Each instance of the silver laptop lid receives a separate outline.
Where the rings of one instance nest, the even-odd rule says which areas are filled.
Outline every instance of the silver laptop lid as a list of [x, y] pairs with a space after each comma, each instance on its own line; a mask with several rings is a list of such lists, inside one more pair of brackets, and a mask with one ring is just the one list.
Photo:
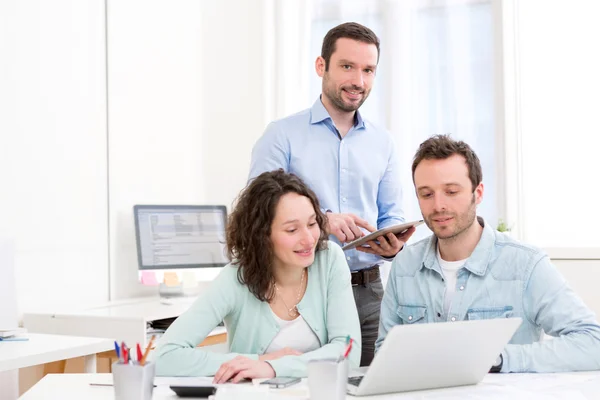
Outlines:
[[365, 395], [409, 391], [474, 384], [481, 381], [522, 322], [520, 318], [482, 320], [406, 325], [399, 325], [391, 329], [359, 386], [348, 390], [355, 395]]

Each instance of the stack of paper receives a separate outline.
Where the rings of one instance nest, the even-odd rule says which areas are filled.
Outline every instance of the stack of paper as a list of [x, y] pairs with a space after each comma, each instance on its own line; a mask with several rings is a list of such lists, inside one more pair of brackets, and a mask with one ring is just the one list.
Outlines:
[[0, 328], [0, 338], [8, 338], [23, 334], [27, 332], [28, 331], [24, 328], [18, 328], [6, 329]]
[[21, 336], [26, 332], [26, 328], [20, 328], [4, 329], [0, 328], [0, 342], [5, 341], [26, 341], [29, 339], [25, 336]]

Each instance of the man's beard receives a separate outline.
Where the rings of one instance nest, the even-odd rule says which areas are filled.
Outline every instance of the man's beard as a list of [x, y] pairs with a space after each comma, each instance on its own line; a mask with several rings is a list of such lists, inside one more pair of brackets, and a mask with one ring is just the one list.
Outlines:
[[[427, 225], [436, 236], [438, 239], [447, 240], [454, 240], [471, 227], [476, 217], [475, 194], [473, 193], [472, 201], [466, 213], [458, 214], [436, 213], [425, 219]], [[435, 225], [432, 221], [441, 217], [451, 217], [455, 223], [456, 229], [452, 232], [440, 231], [442, 232], [436, 232]]]
[[[363, 88], [358, 87], [354, 86], [344, 86], [338, 91], [334, 88], [330, 88], [329, 83], [327, 78], [325, 78], [323, 88], [323, 92], [331, 102], [338, 110], [345, 112], [353, 112], [359, 109], [367, 98], [370, 92], [367, 91]], [[362, 92], [362, 99], [357, 103], [352, 103], [350, 104], [343, 101], [342, 94], [342, 89], [355, 91]]]

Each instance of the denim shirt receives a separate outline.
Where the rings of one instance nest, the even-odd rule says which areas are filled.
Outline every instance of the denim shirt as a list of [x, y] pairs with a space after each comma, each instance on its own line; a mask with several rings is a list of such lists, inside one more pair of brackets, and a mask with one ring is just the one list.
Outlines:
[[[593, 313], [572, 290], [561, 275], [542, 251], [518, 242], [507, 235], [497, 232], [478, 218], [480, 224], [484, 227], [480, 241], [458, 274], [455, 293], [448, 314], [444, 315], [443, 304], [446, 287], [441, 268], [436, 257], [437, 238], [433, 235], [405, 248], [394, 260], [382, 304], [379, 334], [376, 344], [376, 351], [380, 348], [389, 330], [395, 325], [406, 324], [516, 317], [522, 318], [522, 323], [502, 353], [503, 361], [501, 372], [548, 372], [594, 370], [600, 369], [600, 328]], [[555, 338], [540, 340], [543, 332]]]

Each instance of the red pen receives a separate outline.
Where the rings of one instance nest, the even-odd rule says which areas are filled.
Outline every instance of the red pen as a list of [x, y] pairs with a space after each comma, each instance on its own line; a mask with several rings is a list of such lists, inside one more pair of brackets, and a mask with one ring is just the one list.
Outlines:
[[137, 359], [138, 363], [140, 363], [142, 359], [143, 355], [142, 354], [141, 348], [139, 343], [136, 344], [137, 354]]
[[352, 347], [353, 339], [350, 339], [350, 341], [343, 355], [343, 357], [345, 360], [348, 356], [350, 352]]
[[126, 352], [126, 347], [124, 341], [122, 341], [121, 344], [121, 361], [122, 363], [126, 363], [126, 359], [127, 361], [125, 350]]

